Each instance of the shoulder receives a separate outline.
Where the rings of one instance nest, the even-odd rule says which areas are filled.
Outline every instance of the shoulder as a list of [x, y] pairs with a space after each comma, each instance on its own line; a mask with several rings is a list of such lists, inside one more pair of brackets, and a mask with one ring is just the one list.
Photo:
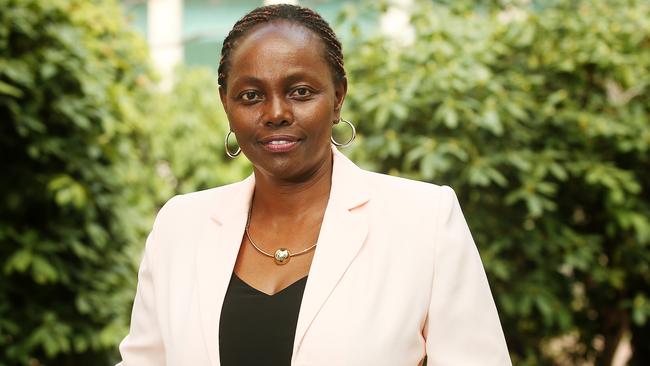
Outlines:
[[442, 185], [378, 173], [366, 171], [364, 171], [368, 183], [372, 192], [373, 198], [406, 204], [413, 207], [422, 207], [430, 209], [439, 208], [444, 210], [448, 210], [456, 199], [455, 193], [451, 187]]
[[168, 200], [159, 211], [155, 222], [154, 227], [170, 224], [177, 226], [181, 223], [188, 223], [199, 217], [210, 217], [218, 207], [226, 207], [234, 196], [240, 195], [246, 184], [246, 180], [218, 187], [177, 195]]
[[411, 214], [419, 214], [419, 211], [425, 211], [430, 215], [449, 210], [455, 198], [455, 193], [450, 187], [369, 171], [358, 166], [339, 151], [334, 148], [334, 173], [340, 172], [338, 177], [343, 177], [341, 190], [348, 190], [352, 191], [351, 195], [357, 194], [367, 196], [371, 202], [371, 206], [384, 212], [388, 210], [402, 213], [407, 210]]
[[174, 196], [166, 202], [158, 212], [145, 247], [145, 252], [151, 263], [157, 263], [156, 267], [169, 268], [176, 266], [192, 265], [197, 246], [201, 241], [207, 229], [215, 225], [218, 213], [231, 213], [234, 201], [244, 201], [242, 188], [247, 188], [246, 181], [236, 183], [209, 189]]

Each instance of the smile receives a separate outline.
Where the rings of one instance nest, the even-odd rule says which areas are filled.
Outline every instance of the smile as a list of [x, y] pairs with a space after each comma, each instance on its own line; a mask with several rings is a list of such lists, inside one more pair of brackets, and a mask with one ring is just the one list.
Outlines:
[[268, 138], [261, 141], [262, 145], [267, 151], [274, 152], [286, 152], [290, 151], [296, 147], [299, 141], [294, 138], [282, 137], [275, 137], [271, 138]]

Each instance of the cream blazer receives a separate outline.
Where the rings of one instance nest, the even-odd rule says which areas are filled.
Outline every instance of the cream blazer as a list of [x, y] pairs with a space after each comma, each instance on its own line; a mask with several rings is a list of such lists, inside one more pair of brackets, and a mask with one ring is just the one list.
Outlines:
[[[331, 191], [299, 312], [291, 366], [417, 366], [428, 355], [428, 366], [503, 366], [511, 364], [497, 312], [480, 258], [454, 192], [450, 188], [364, 171], [335, 149]], [[160, 210], [147, 241], [141, 265], [129, 333], [120, 344], [122, 366], [220, 366], [218, 333], [221, 309], [242, 238], [255, 182], [253, 175], [238, 183], [174, 197]]]

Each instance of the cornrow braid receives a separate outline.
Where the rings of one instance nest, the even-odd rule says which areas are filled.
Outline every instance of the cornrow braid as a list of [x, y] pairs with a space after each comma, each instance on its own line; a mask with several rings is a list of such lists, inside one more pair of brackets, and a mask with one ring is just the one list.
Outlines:
[[342, 47], [334, 32], [329, 25], [319, 14], [308, 8], [286, 4], [279, 4], [259, 7], [253, 10], [236, 22], [232, 29], [224, 40], [221, 52], [221, 57], [218, 69], [218, 83], [221, 87], [226, 88], [227, 78], [228, 72], [230, 68], [229, 59], [232, 52], [236, 45], [236, 41], [257, 25], [270, 22], [274, 20], [285, 20], [297, 23], [304, 26], [312, 31], [323, 41], [326, 51], [325, 58], [332, 70], [334, 76], [336, 80], [342, 80], [346, 77], [343, 60]]

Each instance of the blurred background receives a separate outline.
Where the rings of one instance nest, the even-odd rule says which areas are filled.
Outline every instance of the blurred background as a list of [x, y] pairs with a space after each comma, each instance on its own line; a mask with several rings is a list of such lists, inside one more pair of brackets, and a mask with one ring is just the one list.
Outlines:
[[[294, 2], [317, 9], [331, 23], [343, 42], [349, 89], [343, 116], [356, 124], [360, 136], [345, 153], [366, 169], [452, 186], [456, 190], [485, 264], [514, 365], [650, 365], [650, 0], [412, 0], [352, 1], [303, 0]], [[158, 208], [173, 195], [234, 182], [251, 173], [244, 158], [228, 160], [222, 147], [228, 125], [219, 102], [216, 78], [221, 42], [236, 20], [265, 1], [247, 0], [0, 0], [0, 296], [0, 365], [112, 365], [118, 360], [117, 345], [127, 332], [143, 244]]]

